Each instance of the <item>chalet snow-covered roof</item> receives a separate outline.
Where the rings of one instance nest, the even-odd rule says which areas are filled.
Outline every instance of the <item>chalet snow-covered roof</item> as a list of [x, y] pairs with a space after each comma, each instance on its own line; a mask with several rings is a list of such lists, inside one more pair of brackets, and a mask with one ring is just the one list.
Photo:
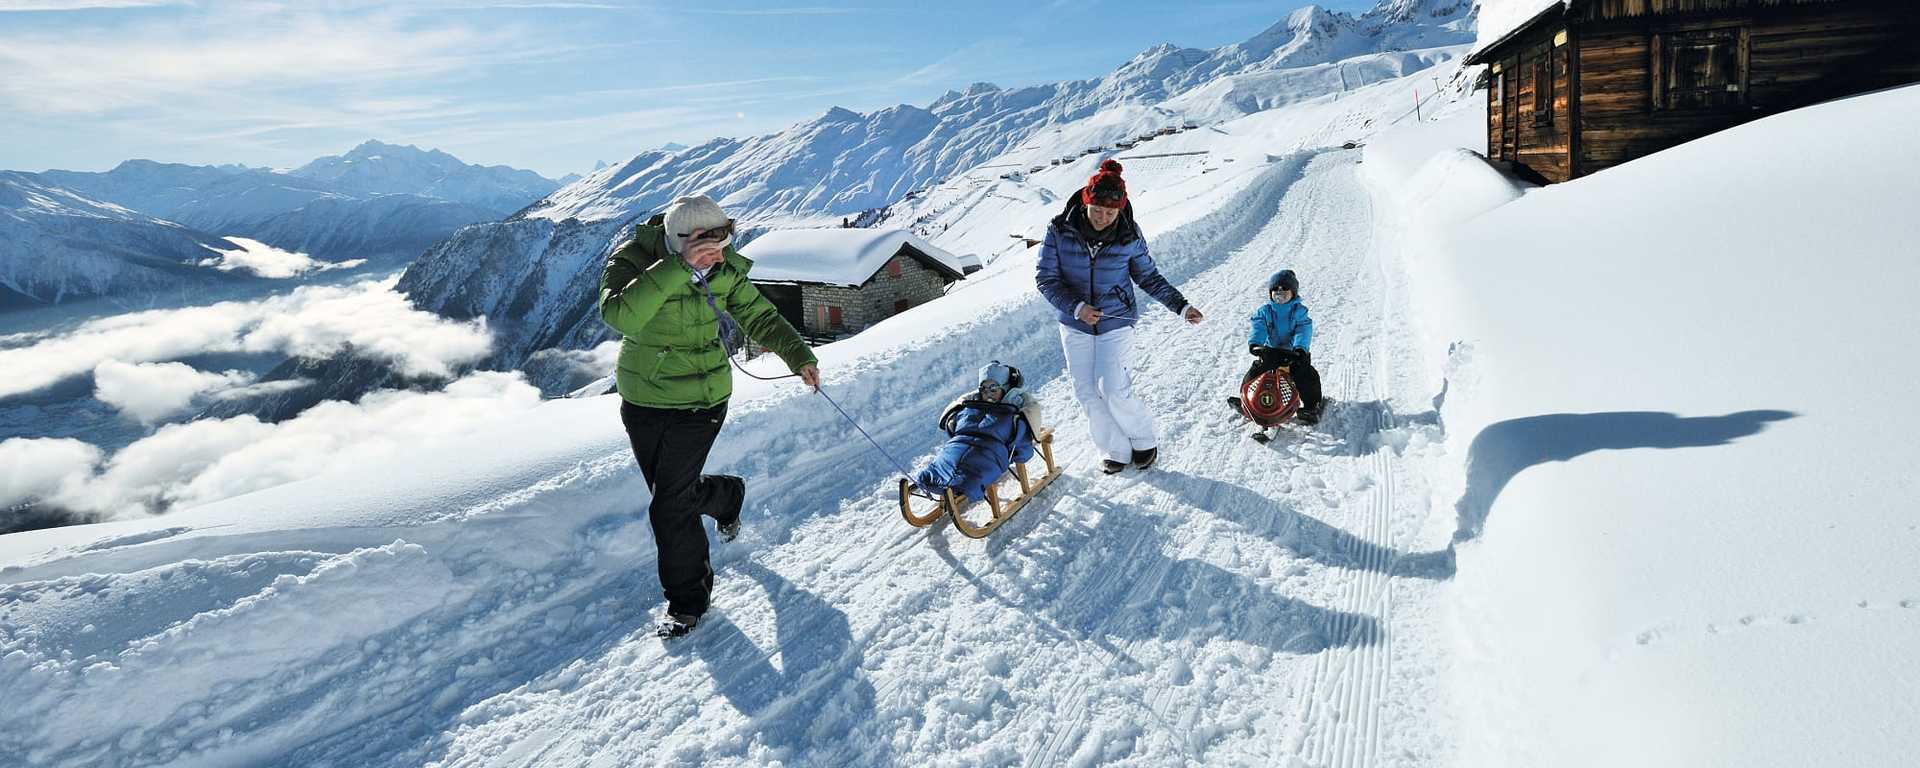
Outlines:
[[1479, 13], [1478, 40], [1464, 61], [1468, 65], [1485, 64], [1484, 57], [1493, 50], [1545, 18], [1568, 11], [1572, 0], [1483, 0]]
[[973, 255], [956, 256], [903, 229], [828, 228], [775, 230], [759, 236], [741, 249], [741, 254], [755, 262], [749, 277], [756, 282], [809, 283], [856, 287], [863, 284], [882, 268], [888, 260], [904, 251], [950, 279], [958, 279], [981, 264]]

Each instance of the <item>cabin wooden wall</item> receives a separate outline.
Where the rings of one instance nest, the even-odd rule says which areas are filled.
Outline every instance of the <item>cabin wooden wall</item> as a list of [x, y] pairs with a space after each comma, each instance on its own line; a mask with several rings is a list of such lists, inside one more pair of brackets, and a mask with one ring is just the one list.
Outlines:
[[[1552, 183], [1571, 179], [1574, 140], [1574, 50], [1564, 28], [1553, 28], [1512, 42], [1507, 48], [1511, 52], [1499, 61], [1498, 81], [1490, 79], [1489, 93], [1488, 158], [1505, 163], [1521, 175]], [[1539, 93], [1544, 87], [1549, 91], [1544, 98]]]
[[[1790, 2], [1725, 13], [1590, 23], [1577, 28], [1579, 134], [1574, 176], [1591, 173], [1769, 114], [1844, 95], [1920, 79], [1920, 27], [1914, 24], [1914, 10], [1894, 4], [1852, 3], [1811, 4]], [[1743, 36], [1744, 75], [1739, 102], [1711, 108], [1669, 109], [1658, 103], [1656, 83], [1658, 43], [1666, 34], [1714, 29], [1735, 30]]]

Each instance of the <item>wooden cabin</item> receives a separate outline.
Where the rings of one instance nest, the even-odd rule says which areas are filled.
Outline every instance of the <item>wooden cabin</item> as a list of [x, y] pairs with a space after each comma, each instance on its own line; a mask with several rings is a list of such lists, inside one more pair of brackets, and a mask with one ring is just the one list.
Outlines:
[[1534, 181], [1558, 182], [1590, 174], [1756, 118], [1837, 97], [1920, 80], [1920, 3], [1913, 0], [1562, 0], [1470, 55], [1465, 63], [1488, 65], [1487, 157]]

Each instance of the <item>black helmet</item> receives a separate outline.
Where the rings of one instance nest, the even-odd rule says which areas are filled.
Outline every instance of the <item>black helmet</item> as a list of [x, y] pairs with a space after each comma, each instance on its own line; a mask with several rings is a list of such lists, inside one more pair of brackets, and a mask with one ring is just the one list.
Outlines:
[[1267, 284], [1268, 292], [1271, 293], [1278, 290], [1284, 289], [1297, 295], [1299, 291], [1299, 280], [1293, 270], [1287, 269], [1275, 273], [1269, 277]]

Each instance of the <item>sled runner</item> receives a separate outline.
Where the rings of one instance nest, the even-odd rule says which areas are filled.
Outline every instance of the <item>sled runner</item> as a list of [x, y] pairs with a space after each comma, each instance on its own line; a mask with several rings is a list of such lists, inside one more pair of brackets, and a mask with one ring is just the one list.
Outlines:
[[[1035, 496], [1061, 474], [1053, 458], [1051, 448], [1053, 433], [1051, 428], [1039, 429], [1034, 442], [1046, 467], [1046, 474], [1036, 480], [1030, 476], [1025, 462], [1014, 463], [1007, 472], [986, 487], [985, 495], [991, 518], [978, 526], [969, 522], [963, 514], [972, 507], [970, 500], [947, 489], [937, 498], [915, 488], [907, 477], [899, 478], [899, 496], [901, 512], [905, 520], [916, 527], [928, 527], [945, 515], [951, 515], [955, 528], [970, 538], [983, 538], [1011, 518]], [[1010, 474], [1019, 482], [1019, 493], [1013, 499], [1002, 499], [997, 488]], [[915, 497], [930, 500], [934, 505], [924, 513], [914, 512], [912, 501]]]

